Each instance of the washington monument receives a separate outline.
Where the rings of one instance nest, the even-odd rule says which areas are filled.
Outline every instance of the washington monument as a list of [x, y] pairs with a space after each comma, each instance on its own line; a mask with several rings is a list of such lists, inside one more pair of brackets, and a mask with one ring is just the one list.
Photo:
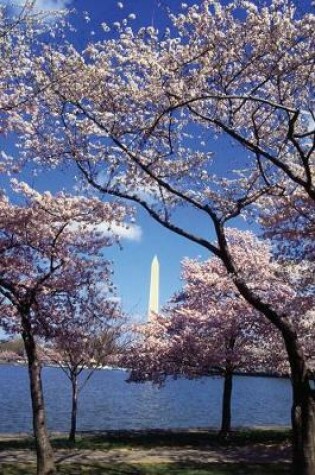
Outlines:
[[152, 261], [151, 268], [150, 292], [149, 298], [148, 315], [148, 317], [149, 322], [152, 314], [153, 313], [158, 313], [159, 309], [159, 262], [157, 258], [157, 256], [155, 256]]

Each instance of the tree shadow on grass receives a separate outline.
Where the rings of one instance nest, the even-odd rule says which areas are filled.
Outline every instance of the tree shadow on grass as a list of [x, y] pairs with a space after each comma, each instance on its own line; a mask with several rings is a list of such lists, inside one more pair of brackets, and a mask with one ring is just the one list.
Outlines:
[[[193, 463], [189, 464], [179, 463], [151, 465], [143, 465], [121, 464], [113, 465], [93, 463], [91, 464], [69, 464], [57, 465], [57, 471], [58, 475], [232, 475], [287, 475], [291, 472], [289, 464], [244, 464], [240, 463], [236, 464], [229, 463], [225, 464], [217, 463], [199, 464]], [[35, 464], [15, 465], [1, 465], [1, 475], [35, 475], [36, 469]]]
[[[162, 473], [173, 475], [289, 475], [291, 467], [290, 464], [276, 464], [272, 463], [260, 464], [234, 463], [174, 463], [168, 466], [168, 470]], [[148, 472], [148, 474], [153, 475], [154, 473]], [[156, 475], [160, 474], [156, 471]]]
[[[51, 436], [52, 446], [57, 449], [66, 449], [73, 448], [94, 450], [92, 449], [109, 450], [114, 448], [127, 447], [137, 447], [148, 448], [164, 446], [173, 447], [207, 448], [212, 447], [216, 447], [241, 446], [260, 443], [263, 444], [274, 444], [290, 442], [291, 434], [289, 430], [250, 430], [232, 431], [227, 438], [221, 438], [217, 431], [161, 430], [152, 430], [124, 431], [115, 430], [98, 433], [79, 433], [76, 444], [69, 442], [66, 436]], [[27, 437], [19, 438], [18, 435], [16, 439], [10, 438], [11, 439], [0, 440], [0, 451], [19, 449], [36, 449], [33, 437]]]
[[[131, 465], [124, 464], [120, 464], [116, 466], [112, 466], [105, 464], [99, 464], [95, 463], [91, 464], [72, 464], [65, 464], [61, 465], [57, 464], [57, 475], [101, 475], [105, 474], [110, 475], [144, 475], [147, 473], [151, 474], [155, 472], [147, 472], [146, 469], [143, 470]], [[0, 466], [0, 475], [36, 475], [36, 464], [5, 464]]]
[[[79, 436], [75, 446], [80, 449], [89, 449], [98, 448], [103, 450], [122, 447], [123, 446], [148, 448], [164, 446], [173, 447], [186, 447], [202, 449], [211, 447], [242, 446], [250, 444], [274, 444], [290, 442], [291, 434], [290, 430], [250, 430], [232, 431], [229, 436], [224, 438], [220, 437], [217, 431], [207, 431], [153, 430], [123, 431], [116, 430], [99, 433], [83, 433]], [[67, 442], [65, 439], [53, 439], [53, 443], [55, 447], [64, 447]]]
[[26, 437], [20, 438], [16, 437], [18, 438], [14, 439], [12, 438], [4, 440], [0, 440], [0, 453], [1, 451], [10, 450], [21, 450], [26, 449], [35, 450], [35, 442], [34, 438], [30, 437]]

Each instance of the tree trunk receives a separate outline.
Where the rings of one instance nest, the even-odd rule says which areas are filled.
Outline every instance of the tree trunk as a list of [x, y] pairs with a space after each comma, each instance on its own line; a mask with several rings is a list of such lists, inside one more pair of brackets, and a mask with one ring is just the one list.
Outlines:
[[231, 428], [231, 402], [232, 396], [233, 376], [233, 372], [230, 370], [226, 370], [224, 376], [224, 385], [222, 403], [222, 414], [220, 435], [226, 435], [230, 432]]
[[71, 426], [69, 436], [69, 441], [75, 443], [76, 433], [77, 416], [78, 398], [78, 397], [77, 374], [72, 374], [71, 376], [72, 392], [72, 400], [71, 421]]
[[37, 354], [36, 346], [27, 317], [22, 320], [23, 330], [22, 335], [24, 342], [28, 363], [33, 417], [33, 430], [36, 444], [37, 466], [37, 475], [54, 475], [56, 471], [53, 457], [53, 453], [46, 428], [43, 393], [41, 375], [41, 369]]
[[297, 384], [293, 377], [292, 379], [293, 393], [293, 402], [291, 415], [292, 421], [293, 441], [293, 475], [315, 475], [315, 392], [310, 387], [308, 379], [301, 384]]

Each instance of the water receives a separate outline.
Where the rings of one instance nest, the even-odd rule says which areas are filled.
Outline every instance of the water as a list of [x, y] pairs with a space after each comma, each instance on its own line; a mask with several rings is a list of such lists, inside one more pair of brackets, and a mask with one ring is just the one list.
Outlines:
[[[209, 377], [191, 381], [186, 379], [170, 380], [161, 390], [148, 383], [143, 384], [125, 383], [126, 373], [121, 371], [99, 370], [92, 377], [82, 391], [79, 401], [78, 430], [95, 430], [126, 429], [219, 427], [221, 410], [222, 378], [216, 377]], [[234, 380], [232, 416], [233, 427], [264, 425], [289, 425], [291, 397], [289, 381], [282, 379], [236, 376]], [[32, 427], [31, 406], [27, 368], [20, 366], [2, 365], [0, 369], [0, 408], [0, 432], [30, 432]], [[59, 368], [43, 368], [43, 377], [48, 423], [49, 430], [66, 432], [69, 428], [70, 408], [70, 382]]]

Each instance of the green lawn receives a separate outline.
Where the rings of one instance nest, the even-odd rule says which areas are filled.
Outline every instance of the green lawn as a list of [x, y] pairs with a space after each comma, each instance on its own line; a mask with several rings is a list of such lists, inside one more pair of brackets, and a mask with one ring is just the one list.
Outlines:
[[[131, 448], [135, 447], [139, 448], [166, 447], [188, 447], [195, 448], [239, 446], [243, 446], [258, 443], [266, 444], [281, 443], [290, 441], [291, 433], [289, 430], [280, 429], [278, 430], [251, 430], [233, 431], [227, 439], [221, 439], [216, 431], [172, 431], [168, 430], [124, 431], [108, 431], [107, 433], [95, 434], [86, 434], [78, 435], [75, 447], [79, 449], [98, 450], [108, 450], [116, 448]], [[0, 454], [2, 450], [27, 449], [35, 449], [33, 438], [18, 438], [9, 440], [0, 440]], [[51, 437], [52, 445], [56, 448], [69, 448], [74, 446], [68, 442], [66, 434], [65, 436]]]
[[[103, 475], [101, 474], [115, 475], [214, 475], [288, 475], [290, 470], [288, 465], [282, 464], [253, 464], [249, 465], [239, 464], [220, 464], [216, 463], [199, 465], [194, 463], [190, 466], [177, 464], [144, 465], [140, 464], [134, 465], [117, 464], [113, 465], [99, 464], [96, 463], [87, 465], [67, 464], [58, 467], [58, 474], [63, 475]], [[1, 466], [1, 475], [35, 475], [36, 472], [35, 465], [31, 464], [24, 465], [20, 464], [18, 466], [10, 464], [5, 464]]]

